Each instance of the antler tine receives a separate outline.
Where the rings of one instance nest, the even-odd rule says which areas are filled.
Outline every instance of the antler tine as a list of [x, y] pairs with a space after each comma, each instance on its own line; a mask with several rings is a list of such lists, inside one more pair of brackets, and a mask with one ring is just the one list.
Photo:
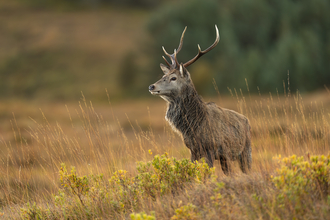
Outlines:
[[161, 57], [164, 59], [168, 66], [171, 66], [167, 60], [164, 56]]
[[170, 59], [172, 64], [168, 64], [170, 63], [165, 59], [164, 55], [163, 58], [169, 67], [173, 67], [174, 66], [176, 62], [174, 60], [173, 55], [169, 54], [162, 45], [162, 48], [166, 56], [167, 55]]
[[162, 48], [164, 52], [170, 59], [172, 64], [169, 64], [167, 60], [166, 60], [164, 56], [163, 57], [164, 61], [165, 60], [169, 67], [175, 68], [176, 66], [177, 61], [176, 60], [175, 55], [176, 51], [175, 50], [173, 54], [169, 54], [165, 49], [163, 46]]
[[[178, 65], [179, 67], [179, 63], [177, 59], [177, 54], [178, 52], [175, 48], [174, 50], [174, 55], [173, 53], [175, 63], [177, 68]], [[181, 44], [181, 46], [182, 46], [182, 45]], [[180, 49], [181, 49], [181, 48], [180, 47]]]
[[179, 63], [177, 59], [177, 54], [181, 49], [182, 48], [184, 35], [187, 28], [187, 26], [186, 26], [181, 36], [179, 45], [177, 49], [175, 49], [173, 54], [169, 54], [165, 49], [163, 46], [162, 48], [166, 56], [167, 55], [171, 60], [172, 64], [168, 64], [170, 63], [165, 59], [164, 55], [163, 58], [169, 67], [170, 66], [171, 68], [175, 68], [180, 65], [179, 64]]
[[162, 47], [163, 51], [166, 55], [170, 57], [171, 55], [168, 53], [167, 52], [164, 47], [163, 45]]
[[195, 57], [184, 64], [183, 66], [186, 67], [190, 65], [200, 58], [200, 57], [213, 49], [218, 43], [220, 39], [219, 35], [219, 31], [218, 30], [217, 25], [215, 25], [216, 33], [216, 37], [215, 41], [211, 46], [206, 49], [207, 50], [202, 51], [198, 43], [198, 53]]
[[179, 53], [181, 49], [183, 44], [183, 40], [185, 32], [186, 32], [187, 26], [186, 26], [181, 36], [179, 45], [177, 49], [177, 53]]

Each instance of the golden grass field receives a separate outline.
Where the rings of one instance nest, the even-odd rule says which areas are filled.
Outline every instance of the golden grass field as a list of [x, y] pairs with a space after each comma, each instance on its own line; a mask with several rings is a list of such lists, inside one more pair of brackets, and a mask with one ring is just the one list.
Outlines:
[[[147, 100], [129, 100], [116, 103], [98, 103], [93, 105], [92, 100], [86, 100], [83, 95], [81, 100], [76, 103], [40, 103], [15, 100], [1, 102], [1, 111], [0, 172], [0, 209], [7, 218], [16, 218], [18, 208], [29, 201], [46, 202], [59, 188], [59, 175], [58, 171], [61, 163], [65, 162], [69, 166], [75, 166], [80, 175], [91, 174], [104, 174], [108, 179], [116, 170], [126, 170], [133, 175], [136, 171], [135, 167], [137, 161], [147, 161], [152, 159], [155, 154], [162, 154], [166, 152], [171, 156], [178, 158], [189, 158], [189, 152], [177, 134], [173, 132], [164, 119], [166, 105], [164, 101], [158, 98], [151, 98]], [[251, 122], [252, 134], [253, 166], [249, 177], [243, 174], [236, 165], [233, 176], [237, 178], [254, 178], [260, 175], [271, 176], [277, 166], [272, 158], [279, 155], [283, 157], [295, 154], [304, 156], [325, 154], [329, 154], [330, 130], [330, 95], [328, 91], [305, 95], [295, 94], [286, 94], [286, 96], [270, 95], [244, 95], [233, 93], [232, 97], [205, 98], [206, 101], [214, 101], [222, 107], [233, 109], [247, 116]], [[230, 178], [224, 176], [218, 164], [216, 164], [215, 173], [221, 178]]]
[[[309, 159], [310, 155], [328, 155], [330, 151], [330, 93], [328, 89], [308, 94], [301, 94], [285, 88], [284, 95], [272, 94], [250, 94], [246, 87], [243, 91], [232, 89], [229, 93], [220, 94], [216, 97], [204, 97], [204, 101], [212, 101], [224, 108], [236, 110], [249, 118], [252, 129], [252, 171], [247, 175], [242, 173], [235, 162], [233, 175], [226, 176], [222, 173], [219, 163], [215, 164], [216, 183], [225, 183], [225, 188], [217, 188], [217, 184], [182, 184], [183, 189], [153, 199], [138, 197], [142, 204], [131, 206], [127, 205], [117, 212], [111, 201], [89, 206], [96, 209], [91, 211], [70, 196], [68, 200], [71, 206], [61, 211], [62, 206], [56, 206], [55, 199], [63, 188], [60, 175], [61, 163], [65, 163], [68, 168], [75, 166], [78, 176], [103, 174], [106, 182], [115, 176], [117, 170], [126, 170], [130, 178], [138, 174], [137, 161], [152, 161], [155, 155], [162, 155], [166, 152], [171, 157], [179, 159], [190, 158], [190, 154], [179, 135], [172, 131], [165, 121], [166, 102], [156, 97], [136, 99], [117, 97], [118, 86], [114, 80], [119, 69], [119, 64], [127, 52], [137, 50], [142, 39], [147, 39], [144, 24], [149, 11], [111, 8], [94, 10], [38, 10], [25, 7], [18, 1], [10, 1], [0, 0], [0, 60], [14, 60], [17, 66], [36, 52], [42, 51], [51, 56], [49, 67], [63, 67], [64, 72], [72, 75], [77, 82], [69, 85], [59, 85], [52, 90], [40, 90], [34, 99], [10, 98], [0, 100], [0, 219], [38, 219], [34, 212], [27, 217], [22, 215], [22, 210], [35, 202], [38, 207], [47, 207], [56, 214], [43, 219], [129, 219], [131, 213], [144, 211], [149, 214], [154, 211], [157, 219], [309, 219], [329, 219], [330, 209], [330, 186], [325, 199], [308, 193], [301, 195], [302, 200], [277, 203], [280, 195], [271, 179], [273, 175], [279, 175], [277, 170], [279, 166], [274, 157], [304, 156]], [[18, 88], [27, 84], [23, 74], [21, 82], [15, 78], [8, 83], [23, 83]], [[62, 99], [47, 99], [53, 95], [50, 91], [54, 93], [61, 92]], [[42, 74], [58, 74], [46, 68]], [[183, 218], [172, 217], [181, 210]], [[147, 88], [152, 82], [145, 82], [145, 93]], [[192, 79], [197, 82], [197, 76], [192, 73]], [[85, 196], [86, 205], [90, 197]], [[66, 217], [65, 211], [71, 212]], [[23, 53], [28, 54], [20, 58]]]

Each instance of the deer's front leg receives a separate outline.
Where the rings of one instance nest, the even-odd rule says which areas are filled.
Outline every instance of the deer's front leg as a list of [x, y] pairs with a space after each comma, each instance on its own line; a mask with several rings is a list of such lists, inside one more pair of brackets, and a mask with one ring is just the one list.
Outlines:
[[191, 162], [194, 163], [200, 159], [200, 157], [198, 152], [193, 146], [189, 140], [185, 139], [185, 142], [184, 140], [186, 147], [190, 150], [191, 156]]
[[197, 153], [191, 150], [191, 162], [194, 163], [200, 159], [201, 158], [199, 158]]
[[211, 153], [209, 149], [204, 150], [206, 151], [206, 156], [205, 154], [206, 158], [206, 163], [208, 164], [209, 168], [212, 168], [213, 166], [214, 159], [214, 155]]

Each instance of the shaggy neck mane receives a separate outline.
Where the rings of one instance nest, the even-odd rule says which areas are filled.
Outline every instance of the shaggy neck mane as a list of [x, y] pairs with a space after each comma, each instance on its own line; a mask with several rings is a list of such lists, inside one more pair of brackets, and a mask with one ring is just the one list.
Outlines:
[[181, 94], [171, 96], [168, 102], [168, 107], [166, 115], [166, 118], [170, 123], [173, 126], [180, 132], [181, 132], [184, 137], [192, 137], [198, 129], [202, 122], [206, 119], [207, 111], [205, 103], [201, 99], [201, 98], [198, 94], [193, 85], [188, 85], [182, 88]]

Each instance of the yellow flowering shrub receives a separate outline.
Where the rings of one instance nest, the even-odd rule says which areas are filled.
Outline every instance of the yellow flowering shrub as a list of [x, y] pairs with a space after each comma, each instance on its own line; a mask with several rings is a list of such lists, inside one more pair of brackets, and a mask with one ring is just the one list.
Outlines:
[[272, 181], [275, 185], [275, 186], [279, 191], [277, 198], [279, 205], [285, 206], [287, 202], [294, 203], [296, 210], [304, 206], [303, 202], [303, 198], [307, 196], [309, 197], [313, 197], [322, 199], [323, 198], [327, 199], [330, 193], [329, 189], [330, 179], [330, 155], [326, 156], [323, 155], [319, 156], [312, 156], [306, 159], [303, 157], [298, 157], [295, 155], [281, 159], [280, 157], [276, 158], [280, 164], [280, 168], [277, 169], [274, 177], [272, 177]]

